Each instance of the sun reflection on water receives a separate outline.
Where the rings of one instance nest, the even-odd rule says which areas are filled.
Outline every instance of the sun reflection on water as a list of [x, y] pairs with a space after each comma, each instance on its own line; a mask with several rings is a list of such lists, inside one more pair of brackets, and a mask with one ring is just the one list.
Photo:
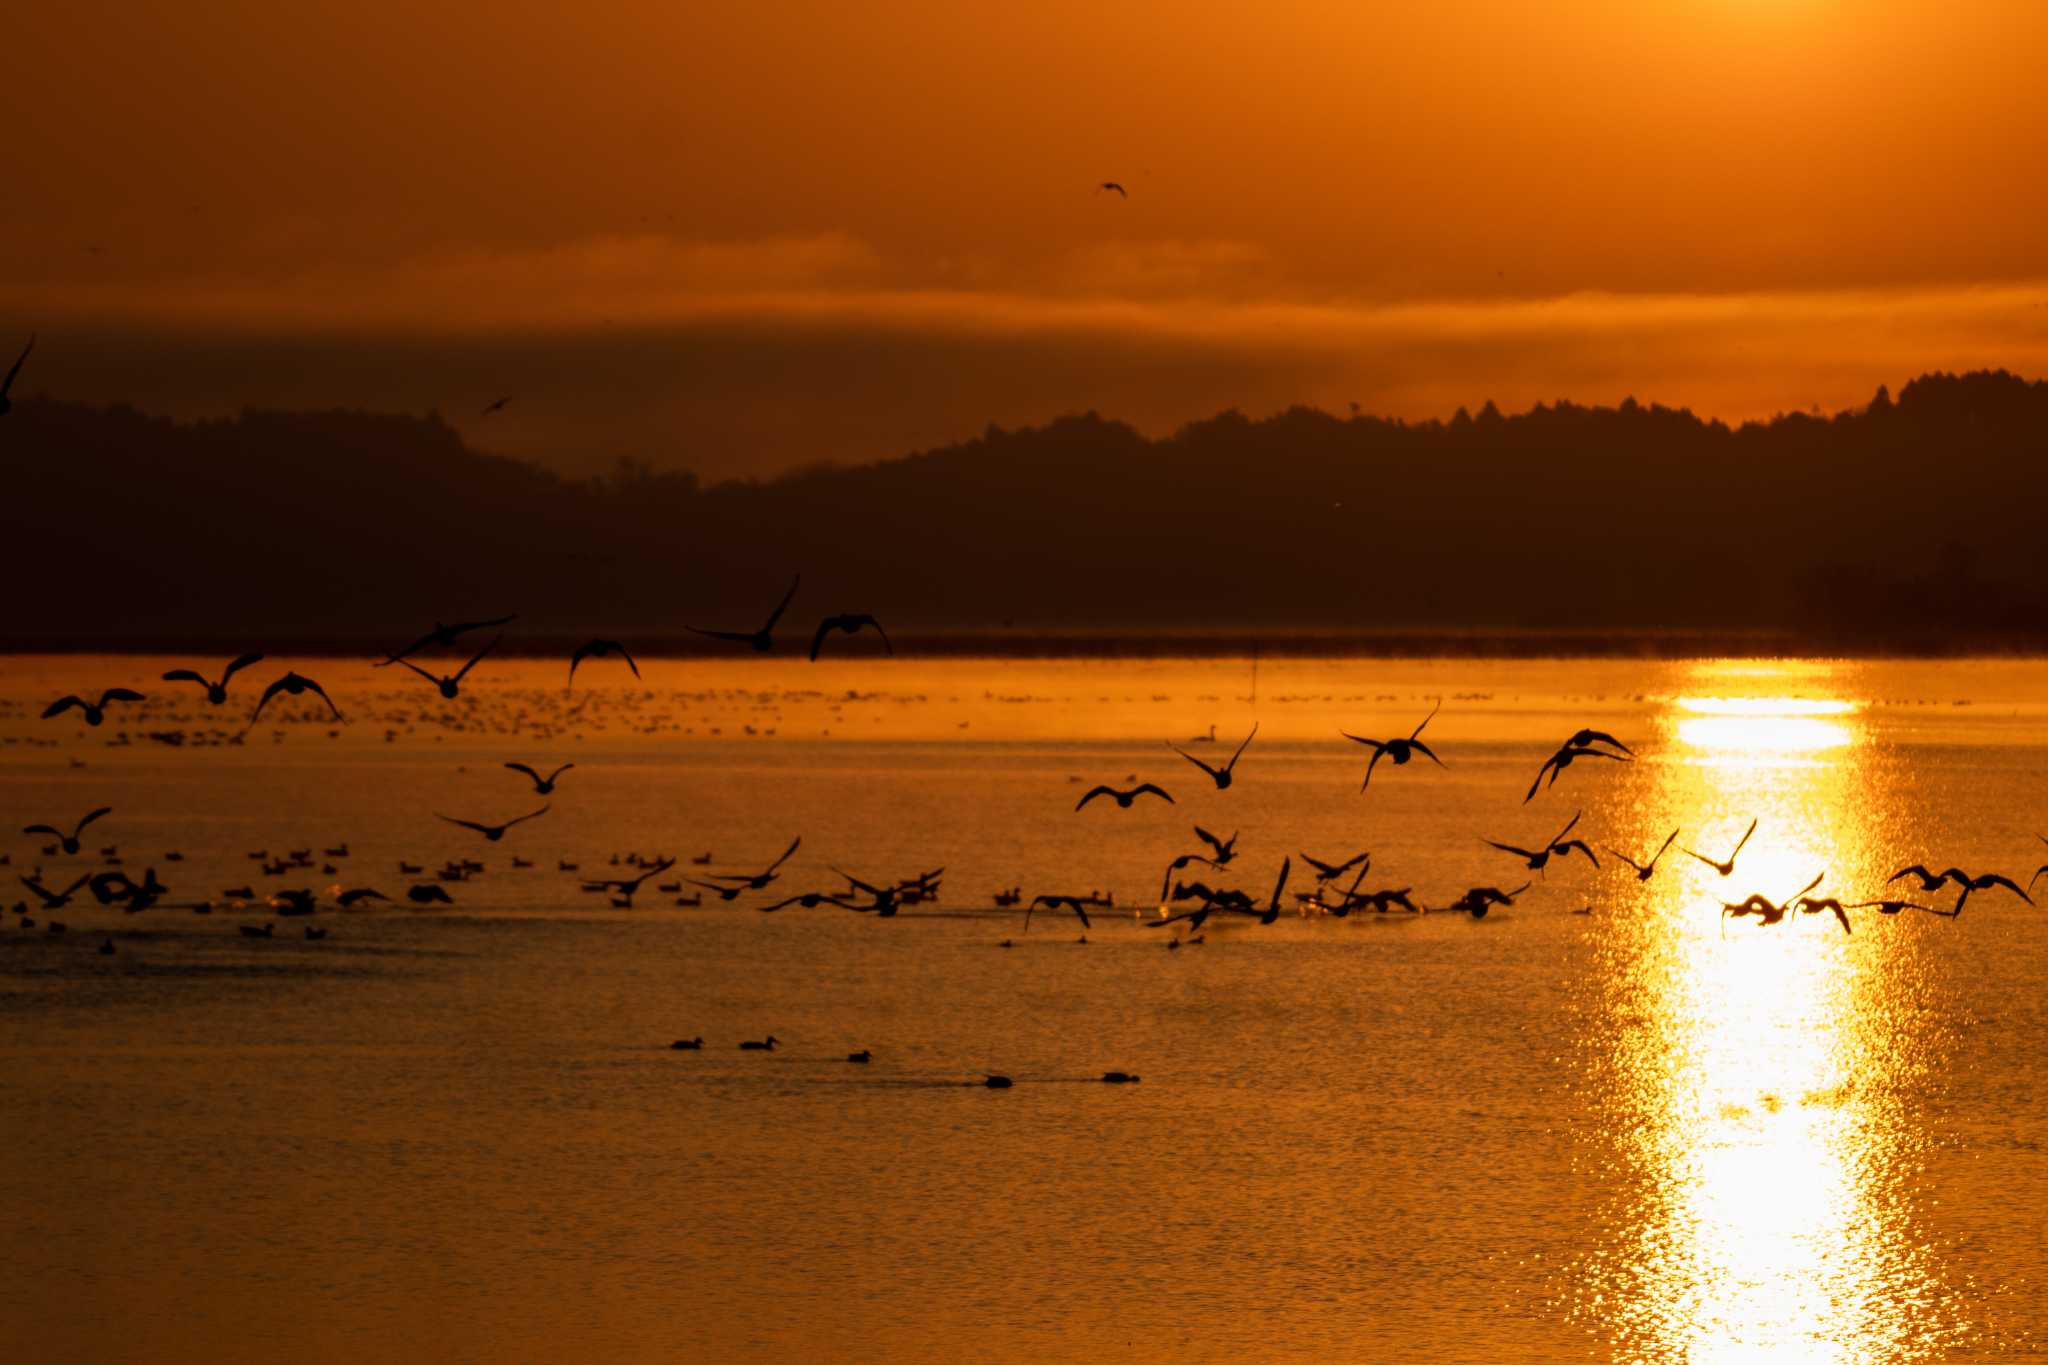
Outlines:
[[[1779, 902], [1822, 873], [1820, 896], [1865, 879], [1875, 853], [1858, 705], [1820, 692], [1815, 676], [1778, 680], [1747, 665], [1737, 684], [1747, 691], [1793, 682], [1796, 695], [1718, 695], [1732, 674], [1708, 663], [1667, 717], [1673, 744], [1639, 795], [1631, 839], [1651, 845], [1674, 825], [1703, 858], [1679, 857], [1650, 886], [1609, 974], [1610, 1009], [1620, 1021], [1598, 1066], [1619, 1072], [1624, 1157], [1645, 1197], [1633, 1217], [1638, 1242], [1600, 1288], [1619, 1297], [1598, 1305], [1620, 1346], [1644, 1359], [1832, 1361], [1895, 1360], [1915, 1355], [1915, 1330], [1894, 1289], [1915, 1272], [1913, 1243], [1877, 1187], [1887, 1178], [1886, 1049], [1870, 1036], [1882, 1023], [1887, 958], [1871, 954], [1875, 932], [1845, 935], [1830, 915], [1794, 915], [1774, 927], [1721, 917], [1720, 907], [1756, 892]], [[1704, 861], [1725, 859], [1753, 818], [1758, 828], [1726, 877]]]

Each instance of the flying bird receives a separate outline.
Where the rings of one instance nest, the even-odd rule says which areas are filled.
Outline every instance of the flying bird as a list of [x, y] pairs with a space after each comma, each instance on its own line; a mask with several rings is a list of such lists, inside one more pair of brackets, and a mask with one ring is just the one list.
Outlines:
[[0, 380], [0, 416], [4, 416], [11, 410], [12, 404], [9, 394], [12, 384], [36, 343], [36, 335], [32, 333], [27, 345], [9, 370], [4, 380]]
[[1681, 850], [1717, 871], [1720, 876], [1725, 877], [1732, 875], [1735, 860], [1757, 827], [1757, 821], [1754, 817], [1751, 824], [1725, 860], [1717, 861], [1688, 848]]
[[1138, 797], [1148, 793], [1158, 796], [1170, 804], [1177, 804], [1168, 792], [1152, 783], [1146, 783], [1126, 791], [1118, 790], [1105, 785], [1098, 785], [1085, 794], [1077, 804], [1074, 810], [1078, 811], [1099, 796], [1108, 796], [1114, 799], [1120, 808], [1129, 809]]
[[712, 874], [717, 881], [741, 883], [747, 889], [761, 890], [775, 880], [779, 869], [801, 846], [801, 836], [797, 836], [785, 851], [762, 872], [749, 874]]
[[1300, 854], [1308, 865], [1315, 869], [1319, 881], [1334, 881], [1351, 869], [1362, 864], [1369, 868], [1371, 855], [1368, 851], [1354, 856], [1340, 864], [1327, 863], [1304, 853]]
[[1973, 892], [2001, 888], [2008, 889], [2028, 904], [2033, 904], [2029, 894], [2008, 877], [1994, 873], [1972, 875], [1952, 867], [1944, 874], [1948, 879], [1964, 887], [1950, 913], [1954, 916], [1959, 916], [1963, 907]]
[[870, 614], [839, 614], [824, 618], [819, 624], [813, 637], [809, 657], [812, 662], [816, 661], [823, 643], [828, 635], [834, 631], [850, 635], [857, 634], [862, 628], [872, 628], [881, 638], [887, 652], [893, 657], [893, 646], [878, 620]]
[[401, 659], [397, 661], [423, 678], [436, 684], [441, 696], [447, 699], [456, 699], [461, 681], [474, 666], [493, 650], [502, 639], [500, 634], [465, 663], [462, 668], [452, 675], [438, 676], [406, 659]]
[[42, 712], [42, 719], [52, 718], [74, 707], [80, 709], [87, 725], [98, 728], [103, 722], [105, 708], [114, 701], [144, 701], [143, 694], [124, 688], [111, 688], [102, 692], [96, 702], [90, 701], [76, 695], [68, 695], [54, 702]]
[[271, 683], [262, 694], [257, 707], [251, 718], [250, 725], [254, 725], [271, 699], [281, 693], [295, 697], [311, 691], [329, 705], [333, 720], [342, 720], [341, 714], [324, 689], [315, 681], [289, 670], [284, 676]]
[[1227, 790], [1232, 784], [1234, 767], [1259, 729], [1256, 722], [1247, 738], [1238, 747], [1227, 763], [1220, 768], [1211, 765], [1170, 743], [1169, 748], [1205, 772], [1213, 781], [1217, 790]]
[[1673, 843], [1679, 830], [1675, 828], [1647, 863], [1640, 864], [1627, 854], [1608, 846], [1610, 854], [1620, 859], [1634, 869], [1638, 881], [1645, 882], [1649, 880], [1661, 858]]
[[623, 645], [616, 641], [593, 639], [573, 652], [569, 670], [569, 685], [573, 686], [573, 679], [577, 667], [585, 658], [607, 658], [616, 653], [626, 661], [636, 680], [640, 677], [636, 662]]
[[219, 681], [211, 681], [197, 671], [190, 669], [174, 669], [162, 675], [163, 681], [190, 681], [198, 684], [206, 689], [206, 699], [209, 704], [217, 706], [226, 702], [228, 684], [237, 671], [263, 660], [264, 654], [252, 652], [239, 656], [227, 665]]
[[1565, 839], [1581, 818], [1581, 812], [1574, 815], [1571, 821], [1540, 849], [1532, 850], [1482, 838], [1483, 842], [1497, 849], [1511, 853], [1524, 859], [1528, 868], [1543, 874], [1551, 857], [1566, 858], [1574, 851], [1580, 852], [1597, 867], [1597, 857], [1584, 839]]
[[61, 908], [69, 903], [76, 893], [90, 884], [90, 874], [81, 874], [75, 881], [61, 891], [52, 891], [45, 887], [38, 876], [25, 876], [18, 879], [39, 898], [45, 910]]
[[561, 774], [575, 766], [573, 762], [562, 764], [544, 778], [533, 768], [523, 763], [509, 762], [503, 765], [507, 769], [523, 773], [533, 782], [536, 793], [544, 796], [552, 794], [557, 780]]
[[1200, 854], [1191, 853], [1180, 855], [1171, 861], [1166, 870], [1162, 883], [1161, 898], [1163, 902], [1168, 897], [1175, 873], [1192, 864], [1199, 863], [1220, 868], [1222, 864], [1213, 859]]
[[91, 811], [79, 819], [68, 835], [52, 825], [37, 824], [24, 827], [22, 833], [27, 834], [46, 834], [60, 841], [64, 854], [75, 855], [80, 851], [80, 835], [85, 827], [111, 812], [112, 807], [100, 807]]
[[1441, 759], [1426, 745], [1419, 741], [1419, 736], [1441, 708], [1441, 698], [1438, 703], [1408, 737], [1382, 741], [1365, 738], [1340, 731], [1344, 737], [1374, 749], [1361, 788], [1361, 793], [1367, 788], [1374, 768], [1383, 756], [1398, 766], [1406, 765], [1417, 752], [1443, 767]]
[[1540, 768], [1525, 797], [1526, 805], [1543, 785], [1546, 772], [1549, 777], [1549, 785], [1554, 786], [1556, 781], [1575, 760], [1588, 757], [1601, 758], [1622, 762], [1633, 761], [1628, 755], [1613, 753], [1579, 742], [1581, 736], [1594, 736], [1607, 739], [1601, 732], [1582, 730], [1547, 759]]
[[547, 813], [551, 806], [545, 805], [538, 810], [497, 825], [493, 825], [454, 818], [436, 813], [437, 817], [449, 823], [470, 829], [482, 834], [488, 842], [499, 842], [509, 828]]
[[766, 653], [772, 649], [772, 632], [792, 600], [802, 579], [799, 573], [781, 600], [758, 631], [749, 633], [711, 630], [692, 626], [686, 627], [693, 632], [706, 637], [748, 644], [756, 651]]
[[1084, 899], [1069, 895], [1038, 895], [1027, 906], [1024, 931], [1028, 932], [1031, 917], [1036, 908], [1043, 906], [1051, 910], [1067, 909], [1076, 915], [1085, 929], [1092, 927], [1086, 911], [1086, 904]]
[[1238, 836], [1235, 831], [1228, 841], [1221, 840], [1200, 826], [1194, 826], [1194, 834], [1212, 849], [1215, 866], [1222, 867], [1231, 862], [1235, 856], [1235, 845]]
[[423, 649], [452, 647], [460, 636], [471, 631], [484, 628], [501, 627], [517, 619], [516, 614], [488, 620], [448, 624], [436, 622], [432, 630], [400, 651], [389, 656], [375, 666], [382, 667], [398, 662]]
[[1115, 181], [1105, 181], [1098, 184], [1098, 192], [1114, 192], [1128, 200], [1128, 194], [1124, 185]]

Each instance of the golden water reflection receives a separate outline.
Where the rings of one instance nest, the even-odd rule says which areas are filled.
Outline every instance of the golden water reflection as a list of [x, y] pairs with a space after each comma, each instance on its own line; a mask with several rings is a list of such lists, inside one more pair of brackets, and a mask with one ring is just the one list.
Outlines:
[[1911, 1233], [1886, 1190], [1902, 1154], [1891, 1126], [1896, 1061], [1884, 1040], [1891, 924], [1866, 913], [1848, 936], [1830, 915], [1796, 915], [1775, 926], [1721, 918], [1720, 906], [1757, 892], [1779, 902], [1822, 873], [1821, 894], [1849, 895], [1879, 879], [1869, 747], [1857, 705], [1808, 673], [1783, 695], [1761, 693], [1775, 680], [1748, 665], [1740, 678], [1705, 663], [1690, 693], [1672, 703], [1667, 761], [1652, 765], [1635, 811], [1634, 842], [1652, 846], [1675, 824], [1681, 844], [1723, 860], [1751, 820], [1758, 824], [1729, 876], [1686, 856], [1651, 883], [1608, 975], [1614, 1055], [1599, 1064], [1619, 1072], [1624, 1163], [1631, 1169], [1637, 1239], [1601, 1290], [1619, 1297], [1598, 1306], [1625, 1356], [1700, 1361], [1892, 1361], [1917, 1355], [1918, 1330], [1899, 1288], [1924, 1277]]

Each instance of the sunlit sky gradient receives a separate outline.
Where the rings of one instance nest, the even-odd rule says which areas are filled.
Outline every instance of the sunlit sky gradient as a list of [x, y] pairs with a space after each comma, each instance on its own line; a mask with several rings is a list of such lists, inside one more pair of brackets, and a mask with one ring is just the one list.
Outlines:
[[[189, 413], [268, 405], [440, 409], [492, 448], [583, 466], [626, 453], [718, 474], [871, 457], [1093, 406], [1156, 431], [1233, 404], [1260, 413], [1298, 401], [1421, 417], [1484, 401], [1657, 399], [1732, 418], [1855, 403], [1928, 367], [2048, 370], [2048, 238], [2043, 235], [2048, 9], [2035, 4], [1681, 0], [1672, 3], [1198, 4], [612, 4], [198, 0], [184, 5], [33, 6], [12, 17], [0, 57], [0, 104], [11, 130], [0, 238], [0, 330], [46, 336], [25, 389]], [[482, 427], [475, 411], [504, 392], [518, 401]]]

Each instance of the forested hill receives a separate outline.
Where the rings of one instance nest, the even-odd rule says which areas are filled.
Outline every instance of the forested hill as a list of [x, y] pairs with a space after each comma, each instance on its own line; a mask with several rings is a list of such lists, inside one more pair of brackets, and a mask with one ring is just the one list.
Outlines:
[[2000, 373], [1925, 376], [1856, 410], [1731, 427], [1663, 407], [1554, 405], [1416, 424], [1298, 409], [1258, 422], [1227, 412], [1156, 441], [1094, 413], [880, 463], [714, 486], [634, 465], [581, 483], [470, 449], [439, 419], [350, 413], [265, 413], [184, 425], [134, 412], [24, 399], [0, 424], [0, 458], [8, 466], [7, 545], [18, 565], [0, 646], [115, 646], [194, 641], [383, 641], [433, 620], [519, 611], [524, 632], [674, 637], [686, 622], [752, 628], [799, 569], [806, 576], [793, 623], [826, 611], [871, 610], [899, 630], [1006, 627], [1018, 635], [1096, 628], [1394, 631], [1442, 628], [1791, 631], [1806, 648], [2039, 648], [2048, 642], [2048, 385]]

